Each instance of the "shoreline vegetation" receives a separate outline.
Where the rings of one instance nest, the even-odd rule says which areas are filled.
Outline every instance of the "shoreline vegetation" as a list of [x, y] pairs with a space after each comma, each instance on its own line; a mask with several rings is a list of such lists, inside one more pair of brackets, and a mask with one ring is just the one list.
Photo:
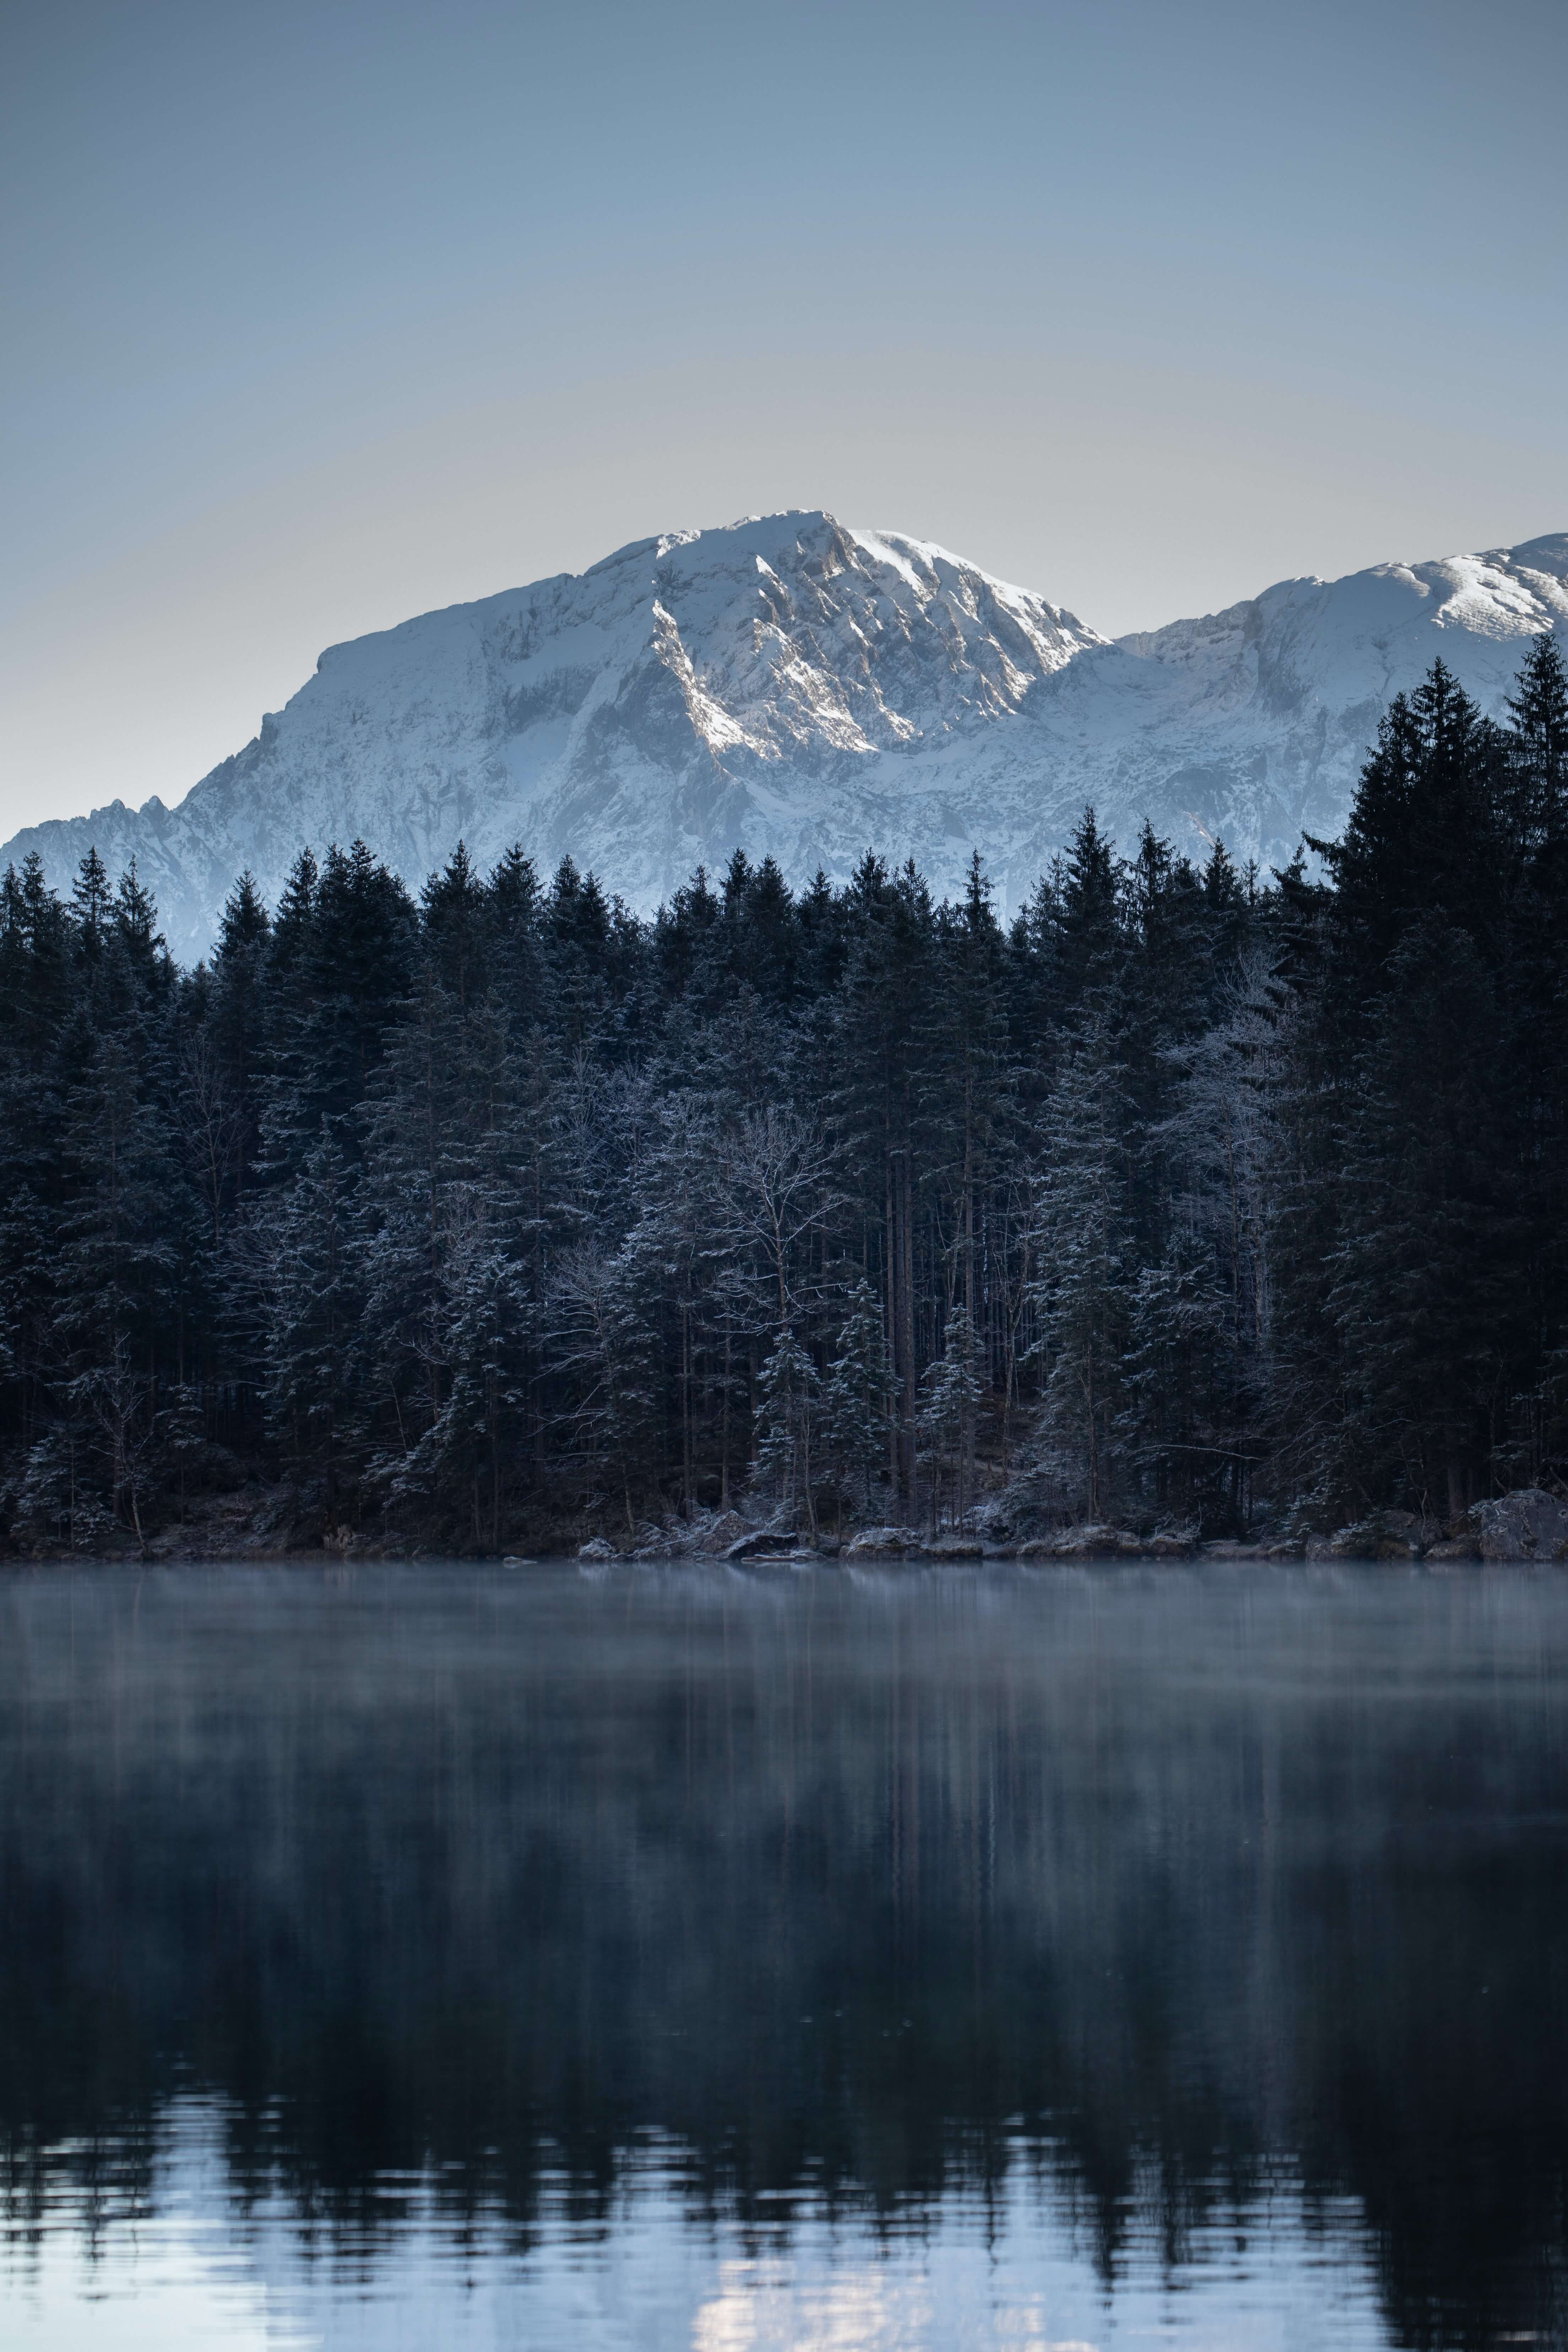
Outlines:
[[[1204, 1538], [1197, 1525], [1163, 1526], [1152, 1534], [1115, 1524], [1068, 1523], [1047, 1534], [1011, 1536], [1005, 1496], [976, 1514], [971, 1528], [920, 1531], [907, 1525], [867, 1525], [809, 1538], [790, 1514], [762, 1525], [733, 1510], [645, 1521], [619, 1544], [599, 1534], [569, 1550], [547, 1548], [535, 1554], [500, 1554], [500, 1566], [525, 1569], [547, 1564], [717, 1566], [909, 1563], [967, 1566], [1074, 1562], [1100, 1564], [1335, 1562], [1361, 1566], [1381, 1562], [1516, 1565], [1568, 1561], [1568, 1506], [1559, 1495], [1527, 1488], [1475, 1506], [1456, 1527], [1399, 1510], [1383, 1511], [1329, 1533], [1278, 1538], [1262, 1528], [1245, 1538]], [[337, 1559], [363, 1562], [429, 1562], [429, 1550], [343, 1530], [305, 1553], [291, 1539], [291, 1498], [286, 1489], [263, 1497], [240, 1493], [225, 1517], [210, 1513], [167, 1526], [136, 1549], [90, 1555], [100, 1561], [126, 1559], [166, 1565]]]
[[1568, 684], [1550, 636], [1526, 660], [1505, 726], [1484, 719], [1441, 666], [1385, 713], [1342, 841], [1308, 840], [1284, 870], [1238, 870], [1218, 840], [1195, 862], [1146, 829], [1124, 857], [1089, 811], [1012, 927], [1000, 925], [977, 857], [959, 904], [869, 852], [848, 884], [790, 891], [772, 861], [702, 873], [645, 922], [565, 861], [548, 883], [518, 849], [481, 877], [461, 847], [416, 899], [363, 846], [301, 854], [274, 909], [240, 877], [210, 962], [178, 970], [135, 867], [112, 884], [94, 851], [62, 900], [33, 858], [0, 883], [0, 1538], [10, 1556], [708, 1556], [1550, 1559], [1568, 1552]]

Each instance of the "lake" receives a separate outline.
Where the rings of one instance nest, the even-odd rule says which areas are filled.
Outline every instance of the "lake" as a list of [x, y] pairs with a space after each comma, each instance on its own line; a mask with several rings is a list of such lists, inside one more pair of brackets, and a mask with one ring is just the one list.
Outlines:
[[1376, 1569], [584, 1569], [565, 1564], [11, 1570], [0, 1581], [0, 2341], [7, 2347], [968, 2347], [1053, 2351], [1568, 2345], [1568, 1573]]

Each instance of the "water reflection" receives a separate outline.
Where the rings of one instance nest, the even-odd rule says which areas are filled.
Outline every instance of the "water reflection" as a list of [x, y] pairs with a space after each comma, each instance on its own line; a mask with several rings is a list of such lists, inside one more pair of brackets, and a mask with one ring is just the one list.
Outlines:
[[14, 1576], [0, 1590], [0, 2139], [6, 2234], [0, 2330], [6, 2343], [836, 2345], [1474, 2345], [1561, 2341], [1567, 2105], [1568, 1582], [1556, 1575], [791, 1574], [450, 1570]]
[[257, 2200], [239, 2222], [226, 2208], [219, 2116], [191, 2099], [167, 2112], [153, 2200], [138, 2216], [90, 2217], [66, 2199], [9, 2277], [6, 2346], [122, 2345], [692, 2346], [694, 2352], [836, 2352], [928, 2344], [1007, 2347], [1010, 2352], [1074, 2352], [1153, 2343], [1247, 2352], [1384, 2343], [1373, 2277], [1350, 2209], [1306, 2219], [1297, 2184], [1278, 2183], [1248, 2220], [1216, 2220], [1173, 2270], [1135, 2239], [1114, 2286], [1097, 2281], [1039, 2180], [1033, 2150], [1020, 2141], [1007, 2178], [987, 2197], [959, 2179], [932, 2210], [871, 2219], [800, 2197], [788, 2227], [746, 2227], [729, 2216], [694, 2228], [681, 2152], [647, 2138], [628, 2149], [612, 2207], [591, 2222], [575, 2210], [570, 2182], [545, 2172], [531, 2247], [521, 2251], [500, 2210], [481, 2210], [457, 2226], [433, 2180], [397, 2183], [397, 2227], [373, 2247], [312, 2233], [283, 2199]]

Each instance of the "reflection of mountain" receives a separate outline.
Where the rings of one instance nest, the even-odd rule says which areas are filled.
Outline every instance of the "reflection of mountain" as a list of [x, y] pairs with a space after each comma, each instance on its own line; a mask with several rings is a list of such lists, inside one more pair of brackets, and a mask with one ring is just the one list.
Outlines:
[[13, 2210], [26, 2207], [40, 2146], [71, 2140], [101, 2182], [144, 2158], [150, 2118], [178, 2088], [233, 2102], [227, 2161], [237, 2186], [275, 2176], [300, 2209], [374, 2237], [376, 2177], [436, 2161], [454, 2200], [487, 2191], [526, 2223], [548, 2141], [590, 2207], [610, 2189], [637, 2133], [673, 2134], [690, 2149], [695, 2191], [742, 2203], [802, 2184], [883, 2206], [996, 2171], [1023, 2117], [1112, 2267], [1134, 2220], [1179, 2240], [1214, 2200], [1260, 2198], [1281, 2163], [1312, 2192], [1360, 2199], [1403, 2340], [1481, 2344], [1507, 2329], [1548, 2328], [1568, 2168], [1568, 1766], [1561, 1738], [1568, 1593], [1550, 1581], [1289, 1580], [1226, 1590], [1188, 1578], [747, 1582], [716, 1574], [585, 1581], [362, 1573], [337, 1588], [299, 1576], [12, 1579], [0, 1668], [0, 2119]]
[[1284, 863], [1303, 829], [1337, 833], [1383, 707], [1440, 656], [1495, 715], [1534, 632], [1568, 629], [1568, 533], [1484, 555], [1380, 567], [1331, 583], [1290, 580], [1221, 614], [1109, 643], [1071, 614], [936, 548], [808, 511], [638, 542], [593, 566], [331, 648], [289, 705], [174, 806], [111, 807], [18, 834], [0, 860], [37, 849], [60, 888], [94, 843], [114, 874], [135, 856], [177, 956], [205, 951], [230, 884], [247, 865], [272, 899], [299, 846], [363, 838], [416, 887], [463, 837], [485, 865], [517, 840], [550, 866], [567, 853], [643, 910], [737, 847], [776, 856], [793, 881], [847, 877], [868, 845], [893, 860], [913, 854], [939, 892], [956, 892], [973, 845], [980, 847], [1006, 907], [1018, 906], [1090, 798], [1127, 849], [1144, 817], [1189, 851], [1222, 834], [1237, 858]]

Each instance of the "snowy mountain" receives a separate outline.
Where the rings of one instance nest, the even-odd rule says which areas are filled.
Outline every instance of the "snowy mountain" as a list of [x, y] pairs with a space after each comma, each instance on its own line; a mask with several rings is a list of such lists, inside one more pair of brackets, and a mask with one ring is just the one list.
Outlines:
[[1568, 629], [1568, 533], [1490, 553], [1281, 583], [1226, 612], [1110, 643], [1069, 613], [932, 546], [897, 535], [851, 530], [823, 512], [794, 513], [633, 543], [581, 575], [563, 575], [331, 648], [285, 709], [171, 810], [155, 799], [18, 833], [0, 860], [37, 853], [60, 888], [93, 843], [115, 874], [134, 856], [181, 959], [204, 952], [234, 877], [247, 865], [272, 898], [300, 845], [363, 838], [416, 887], [461, 837], [486, 864], [517, 840], [548, 870], [566, 853], [640, 908], [652, 908], [703, 861], [717, 869], [735, 846], [775, 856], [792, 879], [847, 875], [868, 845], [893, 861], [913, 855], [939, 893], [956, 889], [973, 844], [981, 849], [1004, 908], [1018, 905], [1089, 800], [1127, 847], [1144, 816], [1184, 847], [1221, 835], [1237, 857], [1282, 863], [1303, 830], [1337, 831], [1384, 705], [1440, 655], [1487, 709], [1499, 711], [1532, 634]]

